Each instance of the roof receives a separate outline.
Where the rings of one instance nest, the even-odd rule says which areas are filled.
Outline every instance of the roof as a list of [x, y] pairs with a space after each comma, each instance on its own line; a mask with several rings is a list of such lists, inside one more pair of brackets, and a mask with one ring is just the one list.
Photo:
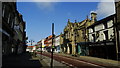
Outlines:
[[116, 14], [112, 14], [114, 15], [111, 15], [107, 17], [95, 22], [95, 23], [88, 27], [89, 28], [93, 27], [102, 23], [105, 23], [109, 20], [114, 19], [114, 18]]

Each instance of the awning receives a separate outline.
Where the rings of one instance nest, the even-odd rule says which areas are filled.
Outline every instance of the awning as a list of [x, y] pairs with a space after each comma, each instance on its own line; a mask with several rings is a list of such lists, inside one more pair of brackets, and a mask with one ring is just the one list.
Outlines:
[[91, 43], [89, 42], [81, 42], [77, 43], [77, 45], [87, 45]]

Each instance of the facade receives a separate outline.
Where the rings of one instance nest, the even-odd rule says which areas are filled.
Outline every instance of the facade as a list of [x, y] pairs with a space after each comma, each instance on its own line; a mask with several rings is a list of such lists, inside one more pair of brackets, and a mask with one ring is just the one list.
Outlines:
[[32, 52], [36, 49], [35, 46], [27, 46], [27, 47], [26, 51], [31, 52]]
[[64, 37], [64, 34], [61, 33], [60, 36], [60, 53], [64, 53], [65, 49], [64, 51], [64, 41], [63, 43], [64, 39], [63, 41]]
[[54, 38], [55, 40], [54, 44], [55, 43], [54, 47], [55, 46], [54, 52], [55, 51], [57, 53], [61, 52], [60, 51], [60, 47], [61, 49], [60, 44], [60, 35], [59, 35]]
[[41, 51], [42, 49], [41, 50], [42, 43], [41, 39], [39, 42], [38, 40], [36, 47], [37, 51]]
[[116, 35], [116, 41], [117, 39], [116, 43], [116, 47], [117, 57], [118, 59], [116, 60], [120, 60], [120, 1], [116, 2], [115, 1], [116, 11], [116, 19], [115, 26], [116, 30], [115, 28], [116, 33], [115, 31]]
[[5, 55], [14, 54], [23, 53], [21, 52], [25, 51], [23, 44], [24, 44], [26, 43], [22, 43], [26, 41], [25, 38], [26, 38], [25, 29], [25, 22], [23, 22], [22, 18], [17, 10], [16, 6], [16, 2], [2, 2], [2, 28], [0, 28], [2, 32], [2, 54]]
[[[13, 26], [14, 22], [14, 20], [16, 9], [16, 5], [15, 7], [16, 3], [2, 3], [2, 29], [1, 27], [2, 35], [2, 45], [3, 43], [2, 48], [2, 53], [3, 55], [7, 55], [12, 54], [12, 46], [13, 46], [15, 45], [11, 42], [13, 42], [14, 32], [14, 24]], [[12, 7], [12, 10], [8, 9], [11, 7]]]
[[47, 37], [46, 37], [44, 42], [45, 46], [45, 49], [48, 51], [46, 52], [51, 52], [52, 48], [52, 35], [51, 35]]
[[[42, 50], [43, 52], [46, 51], [44, 47], [45, 47], [44, 40], [43, 38], [42, 40], [40, 40], [37, 44], [37, 50], [40, 51]], [[42, 47], [41, 48], [41, 46], [42, 46]]]
[[24, 29], [25, 31], [25, 22], [24, 22], [21, 14], [20, 13], [16, 13], [18, 14], [16, 18], [15, 19], [14, 27], [15, 33], [14, 31], [15, 35], [14, 37], [15, 41], [18, 41], [17, 45], [14, 47], [18, 48], [16, 50], [18, 51], [15, 51], [19, 54], [23, 52], [24, 50], [22, 49], [24, 49], [26, 45], [24, 45], [25, 43], [25, 39], [26, 37]]
[[116, 14], [112, 15], [101, 20], [96, 22], [90, 26], [88, 28], [89, 33], [88, 34], [88, 39], [90, 43], [89, 46], [89, 54], [90, 56], [103, 58], [110, 59], [116, 59], [116, 51], [115, 36], [115, 30], [113, 26], [113, 25], [115, 22], [115, 15]]
[[88, 19], [88, 17], [84, 20], [80, 22], [77, 22], [75, 19], [75, 23], [70, 22], [70, 21], [69, 19], [67, 25], [64, 29], [64, 40], [63, 38], [64, 42], [63, 40], [64, 44], [64, 52], [68, 53], [66, 54], [79, 55], [88, 55], [88, 50], [87, 41], [88, 43], [87, 37], [88, 39], [87, 34], [88, 34], [87, 27], [94, 23], [96, 20], [96, 16], [97, 14], [92, 12], [91, 15], [91, 19], [92, 20]]

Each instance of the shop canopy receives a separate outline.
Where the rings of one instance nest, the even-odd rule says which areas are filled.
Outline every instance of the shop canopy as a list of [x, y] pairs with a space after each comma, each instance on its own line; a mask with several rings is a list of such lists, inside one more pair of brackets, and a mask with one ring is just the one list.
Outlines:
[[81, 42], [77, 43], [77, 45], [87, 45], [91, 43], [92, 42]]

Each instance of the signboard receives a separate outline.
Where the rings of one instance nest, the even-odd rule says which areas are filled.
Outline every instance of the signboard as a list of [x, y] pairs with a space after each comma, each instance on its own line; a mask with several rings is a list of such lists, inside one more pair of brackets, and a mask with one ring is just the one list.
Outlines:
[[53, 46], [52, 44], [52, 48], [56, 48]]

